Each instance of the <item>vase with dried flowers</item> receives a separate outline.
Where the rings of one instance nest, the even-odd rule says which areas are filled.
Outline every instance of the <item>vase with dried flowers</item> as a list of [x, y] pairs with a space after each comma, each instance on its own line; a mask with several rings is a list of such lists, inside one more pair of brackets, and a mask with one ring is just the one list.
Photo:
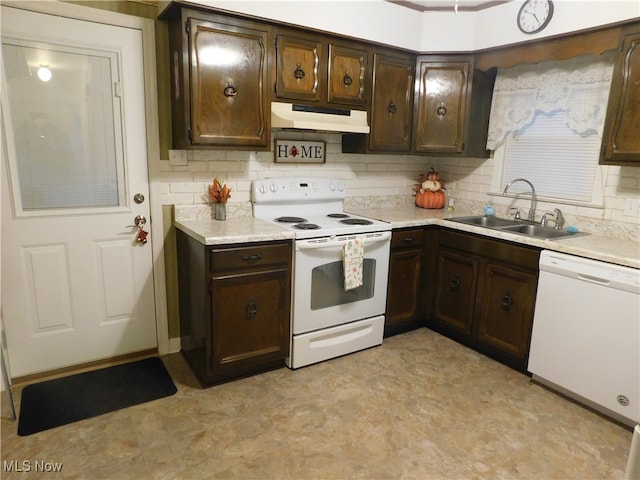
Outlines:
[[208, 191], [209, 197], [214, 204], [215, 210], [215, 220], [226, 220], [226, 204], [231, 195], [231, 189], [222, 181], [217, 178], [214, 178], [213, 184], [208, 186]]

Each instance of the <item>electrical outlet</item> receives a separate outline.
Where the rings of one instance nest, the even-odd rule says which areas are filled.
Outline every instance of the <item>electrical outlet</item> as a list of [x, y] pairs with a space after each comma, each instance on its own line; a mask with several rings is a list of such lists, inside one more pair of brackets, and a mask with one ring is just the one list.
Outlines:
[[627, 199], [625, 203], [623, 214], [624, 216], [635, 217], [637, 218], [640, 217], [640, 199]]

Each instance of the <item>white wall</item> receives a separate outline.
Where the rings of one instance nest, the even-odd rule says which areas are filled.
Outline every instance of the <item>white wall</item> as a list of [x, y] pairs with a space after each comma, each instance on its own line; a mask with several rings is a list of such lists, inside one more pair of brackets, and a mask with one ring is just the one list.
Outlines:
[[[554, 0], [555, 12], [552, 21], [543, 32], [533, 35], [525, 35], [517, 28], [516, 17], [522, 2], [514, 1], [476, 12], [426, 12], [422, 13], [381, 0], [253, 0], [198, 0], [194, 2], [201, 5], [322, 30], [422, 52], [473, 51], [508, 44], [523, 42], [640, 17], [640, 0]], [[167, 4], [162, 0], [158, 5], [161, 12]]]
[[[276, 21], [288, 23], [396, 46], [401, 48], [414, 49], [420, 44], [421, 28], [421, 17], [419, 12], [380, 0], [316, 0], [312, 1], [302, 0], [259, 0], [255, 1], [239, 0], [198, 0], [193, 2], [204, 6], [222, 9], [231, 12], [238, 12]], [[161, 1], [158, 6], [161, 12], [167, 4]]]
[[477, 12], [453, 13], [424, 13], [422, 19], [422, 42], [417, 51], [474, 51], [504, 45], [535, 40], [564, 33], [582, 30], [640, 17], [640, 0], [554, 0], [554, 14], [551, 22], [541, 33], [530, 35], [524, 34], [517, 28], [516, 17], [523, 2], [513, 1]]

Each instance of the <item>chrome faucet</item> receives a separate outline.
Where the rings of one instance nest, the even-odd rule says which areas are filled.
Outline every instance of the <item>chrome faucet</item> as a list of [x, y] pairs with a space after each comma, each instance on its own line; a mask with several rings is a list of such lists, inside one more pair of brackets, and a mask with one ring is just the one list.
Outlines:
[[560, 230], [564, 227], [565, 221], [564, 217], [561, 210], [559, 208], [555, 208], [554, 211], [556, 215], [555, 223], [554, 227], [556, 230]]
[[523, 178], [517, 178], [508, 182], [505, 187], [503, 192], [503, 196], [506, 196], [508, 191], [509, 187], [516, 182], [525, 182], [530, 186], [531, 190], [531, 202], [530, 209], [528, 213], [528, 221], [535, 221], [535, 213], [537, 201], [537, 198], [534, 186], [531, 182]]
[[548, 213], [543, 214], [540, 223], [541, 227], [546, 227], [548, 220], [547, 216], [555, 214], [554, 225], [554, 229], [558, 230], [562, 230], [565, 222], [564, 217], [560, 209], [555, 208], [553, 213], [548, 212]]

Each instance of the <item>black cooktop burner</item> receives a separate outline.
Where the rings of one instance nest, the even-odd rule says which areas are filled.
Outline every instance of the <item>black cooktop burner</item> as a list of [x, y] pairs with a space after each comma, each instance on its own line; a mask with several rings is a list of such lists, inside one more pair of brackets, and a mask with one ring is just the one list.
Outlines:
[[307, 221], [306, 219], [299, 217], [287, 216], [283, 216], [275, 219], [276, 222], [287, 223], [302, 223]]
[[344, 213], [331, 213], [327, 215], [327, 217], [332, 218], [347, 218], [350, 216]]
[[346, 218], [348, 219], [340, 220], [340, 224], [341, 223], [349, 225], [370, 225], [374, 223], [370, 220], [358, 218]]
[[293, 225], [293, 229], [294, 228], [302, 230], [313, 230], [322, 228], [319, 225], [310, 223], [299, 223], [295, 225]]

